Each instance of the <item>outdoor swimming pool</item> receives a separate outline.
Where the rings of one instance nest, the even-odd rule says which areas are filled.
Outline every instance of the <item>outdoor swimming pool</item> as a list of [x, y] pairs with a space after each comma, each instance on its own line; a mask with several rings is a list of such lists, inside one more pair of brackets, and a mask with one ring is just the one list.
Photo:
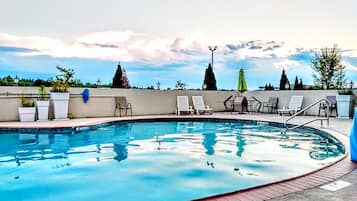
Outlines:
[[52, 201], [91, 200], [124, 200], [175, 201], [188, 200], [260, 185], [303, 174], [334, 162], [344, 154], [344, 147], [338, 141], [319, 131], [311, 129], [301, 129], [281, 134], [282, 128], [277, 124], [252, 121], [218, 120], [191, 121], [122, 122], [113, 123], [74, 133], [63, 130], [29, 133], [13, 132], [0, 135], [0, 200]]

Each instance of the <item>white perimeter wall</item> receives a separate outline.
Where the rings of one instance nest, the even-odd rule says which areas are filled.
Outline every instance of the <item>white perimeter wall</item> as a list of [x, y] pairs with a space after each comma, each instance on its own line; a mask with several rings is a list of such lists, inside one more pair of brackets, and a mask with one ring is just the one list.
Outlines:
[[[119, 96], [127, 96], [127, 101], [132, 104], [134, 115], [165, 114], [174, 113], [176, 105], [176, 96], [183, 95], [189, 96], [191, 106], [192, 104], [191, 95], [202, 95], [206, 104], [212, 107], [216, 111], [224, 111], [223, 101], [230, 95], [236, 95], [237, 93], [233, 91], [208, 91], [156, 90], [132, 89], [122, 89], [96, 88], [90, 89], [90, 100], [85, 104], [79, 94], [83, 91], [83, 88], [70, 88], [71, 97], [69, 107], [69, 116], [72, 118], [95, 117], [104, 117], [113, 116], [115, 104], [114, 97]], [[329, 95], [336, 95], [338, 91], [332, 90], [315, 90], [311, 91], [307, 90], [299, 91], [251, 91], [243, 93], [249, 98], [253, 96], [263, 101], [267, 101], [270, 96], [279, 96], [279, 108], [289, 105], [291, 95], [304, 95], [303, 107]], [[20, 99], [16, 96], [6, 96], [2, 95], [0, 98], [0, 121], [18, 121], [18, 108], [20, 105]], [[0, 87], [0, 94], [7, 93], [34, 94], [38, 93], [38, 87]], [[318, 106], [308, 111], [307, 114], [312, 115], [317, 115]]]

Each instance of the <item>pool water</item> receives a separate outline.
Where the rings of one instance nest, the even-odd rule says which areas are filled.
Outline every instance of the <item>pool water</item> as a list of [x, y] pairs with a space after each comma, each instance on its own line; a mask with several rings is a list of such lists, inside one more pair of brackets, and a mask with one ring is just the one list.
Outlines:
[[7, 201], [69, 201], [76, 200], [95, 201], [99, 200], [114, 201], [135, 201], [139, 200], [152, 201], [177, 201], [188, 200], [260, 185], [305, 173], [334, 162], [344, 154], [344, 147], [334, 139], [311, 129], [302, 129], [284, 134], [279, 126], [263, 122], [223, 121], [189, 121], [185, 122], [170, 121], [166, 122], [120, 122], [73, 134], [45, 132], [34, 134], [16, 133], [0, 134], [0, 200]]

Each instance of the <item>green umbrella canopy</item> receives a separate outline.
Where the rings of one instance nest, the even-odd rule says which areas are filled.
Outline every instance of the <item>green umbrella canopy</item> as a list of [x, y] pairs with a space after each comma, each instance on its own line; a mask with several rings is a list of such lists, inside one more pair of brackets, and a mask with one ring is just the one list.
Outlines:
[[247, 86], [245, 78], [243, 69], [240, 69], [238, 79], [238, 84], [237, 88], [239, 92], [243, 93], [243, 92], [247, 91]]

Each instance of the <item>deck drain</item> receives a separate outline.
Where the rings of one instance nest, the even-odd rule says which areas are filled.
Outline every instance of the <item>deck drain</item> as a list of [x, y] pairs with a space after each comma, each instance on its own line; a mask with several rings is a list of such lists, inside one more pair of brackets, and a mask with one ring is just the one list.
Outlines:
[[320, 187], [320, 188], [330, 191], [336, 191], [351, 185], [351, 183], [345, 181], [339, 180], [336, 181], [331, 183], [330, 183], [326, 185]]

